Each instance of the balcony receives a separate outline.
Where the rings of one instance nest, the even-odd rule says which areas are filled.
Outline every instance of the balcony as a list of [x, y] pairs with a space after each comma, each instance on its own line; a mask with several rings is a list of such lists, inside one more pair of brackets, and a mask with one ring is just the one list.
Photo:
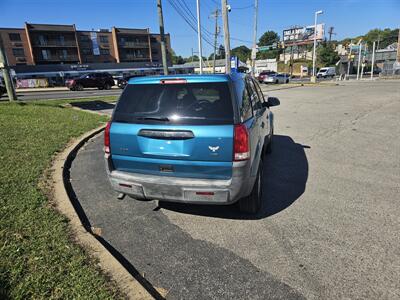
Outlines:
[[37, 41], [33, 42], [32, 46], [35, 47], [77, 47], [76, 41], [74, 40], [61, 41], [57, 40], [51, 40], [47, 41], [41, 41], [43, 42]]
[[143, 56], [145, 55], [140, 56], [136, 55], [122, 55], [121, 57], [121, 61], [129, 62], [130, 61], [150, 61], [150, 57], [148, 56]]
[[123, 48], [134, 48], [138, 49], [143, 48], [149, 48], [149, 43], [147, 42], [121, 42], [121, 40], [119, 46]]
[[79, 61], [79, 59], [77, 55], [69, 55], [67, 56], [52, 56], [45, 58], [41, 56], [35, 58], [36, 61], [45, 62], [75, 62]]

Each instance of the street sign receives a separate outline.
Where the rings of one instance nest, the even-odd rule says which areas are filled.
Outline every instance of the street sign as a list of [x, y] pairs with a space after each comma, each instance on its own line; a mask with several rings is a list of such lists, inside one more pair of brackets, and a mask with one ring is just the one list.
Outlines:
[[238, 70], [239, 62], [238, 57], [234, 56], [232, 56], [231, 59], [231, 72], [238, 72]]
[[277, 43], [273, 43], [273, 44], [265, 46], [262, 46], [258, 47], [258, 50], [261, 51], [266, 51], [274, 49], [278, 48], [277, 47]]

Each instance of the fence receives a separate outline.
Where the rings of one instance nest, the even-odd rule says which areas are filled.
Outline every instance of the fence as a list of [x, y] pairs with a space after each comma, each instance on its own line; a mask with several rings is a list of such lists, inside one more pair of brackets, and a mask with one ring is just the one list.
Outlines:
[[48, 80], [44, 78], [40, 78], [42, 79], [17, 79], [16, 84], [17, 88], [37, 88], [48, 87]]

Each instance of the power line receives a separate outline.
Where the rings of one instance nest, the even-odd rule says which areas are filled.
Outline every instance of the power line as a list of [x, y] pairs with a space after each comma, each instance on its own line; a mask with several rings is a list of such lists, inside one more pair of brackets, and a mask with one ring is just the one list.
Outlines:
[[232, 7], [232, 10], [240, 10], [245, 9], [254, 8], [254, 5], [248, 5], [250, 6], [238, 7]]
[[[181, 9], [177, 3], [172, 0], [167, 0], [174, 9], [184, 20], [192, 29], [193, 31], [197, 33], [198, 32], [196, 27], [192, 22], [194, 21], [189, 17], [188, 19], [188, 15], [183, 11]], [[203, 36], [202, 39], [203, 40], [209, 45], [212, 47], [214, 47], [213, 46], [212, 42]]]
[[239, 41], [251, 44], [254, 42], [246, 40], [245, 40], [233, 37], [229, 37], [233, 40]]
[[[185, 0], [176, 0], [179, 2], [177, 3], [181, 3], [184, 5], [180, 5], [183, 7], [186, 12], [187, 16], [189, 16], [195, 24], [196, 22], [197, 24], [197, 18], [196, 18], [191, 10], [187, 4]], [[205, 27], [201, 26], [201, 29], [207, 33], [208, 37], [208, 38], [212, 38], [213, 34], [213, 33], [206, 29]]]
[[[182, 18], [186, 21], [191, 28], [197, 33], [197, 27], [196, 29], [197, 19], [190, 11], [190, 14], [181, 8], [182, 4], [179, 0], [175, 0], [179, 3], [174, 2], [174, 0], [168, 0], [168, 1]], [[207, 32], [207, 38], [202, 37], [204, 40], [210, 44], [211, 44], [210, 38], [211, 40], [213, 35], [213, 34], [208, 31], [202, 26], [201, 28]]]

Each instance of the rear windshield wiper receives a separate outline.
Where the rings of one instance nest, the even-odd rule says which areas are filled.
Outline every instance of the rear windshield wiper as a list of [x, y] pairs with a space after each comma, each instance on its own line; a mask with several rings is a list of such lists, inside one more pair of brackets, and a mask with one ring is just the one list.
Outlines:
[[158, 121], [169, 122], [169, 118], [165, 117], [138, 117], [135, 119], [140, 120], [151, 120]]

